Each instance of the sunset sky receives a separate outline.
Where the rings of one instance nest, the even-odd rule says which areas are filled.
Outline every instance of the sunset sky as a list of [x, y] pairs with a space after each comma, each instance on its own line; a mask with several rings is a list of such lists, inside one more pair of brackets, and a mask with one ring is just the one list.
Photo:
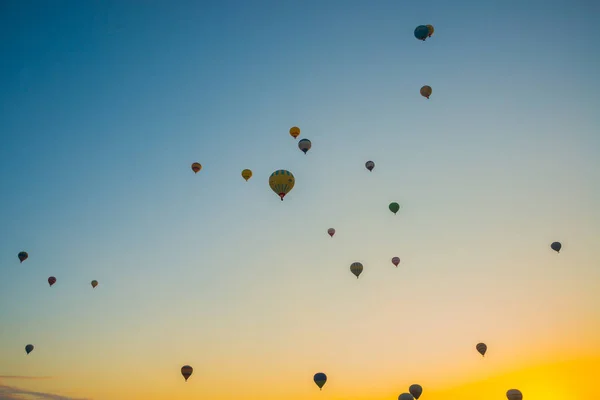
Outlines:
[[[222, 400], [395, 400], [415, 382], [425, 388], [420, 400], [505, 400], [508, 388], [520, 389], [526, 400], [600, 400], [600, 56], [599, 3], [589, 0], [520, 0], [454, 1], [342, 0], [80, 1], [4, 0], [0, 10], [0, 400]], [[291, 170], [297, 183], [283, 202], [269, 189], [268, 178], [277, 169]], [[433, 24], [436, 34], [423, 43], [412, 34], [420, 24]], [[321, 392], [312, 380], [317, 371], [329, 378]], [[348, 269], [355, 260], [365, 264], [359, 280]], [[313, 141], [307, 156], [296, 146], [301, 137]], [[179, 368], [193, 365], [194, 375], [185, 383]], [[424, 84], [434, 88], [429, 101], [418, 94]], [[485, 358], [474, 349], [479, 341], [489, 345]], [[387, 209], [394, 200], [403, 206], [396, 216]], [[239, 174], [246, 167], [255, 175], [246, 183]], [[298, 141], [288, 134], [291, 126], [301, 127]], [[549, 248], [553, 241], [563, 242], [560, 255]], [[204, 166], [197, 175], [189, 167], [196, 160]], [[30, 258], [21, 264], [16, 255], [27, 250]], [[376, 162], [372, 173], [364, 169], [367, 160]], [[396, 255], [402, 259], [397, 269], [389, 260]], [[47, 277], [55, 276], [58, 282], [49, 288]]]

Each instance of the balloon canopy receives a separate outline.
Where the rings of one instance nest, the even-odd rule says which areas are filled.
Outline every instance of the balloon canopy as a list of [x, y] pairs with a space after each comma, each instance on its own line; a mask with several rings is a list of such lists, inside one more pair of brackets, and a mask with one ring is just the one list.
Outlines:
[[419, 40], [425, 41], [427, 38], [429, 34], [429, 28], [425, 25], [420, 25], [415, 28], [414, 33], [415, 38]]
[[181, 368], [181, 373], [185, 379], [186, 382], [190, 376], [191, 376], [193, 372], [193, 368], [191, 366], [187, 365], [186, 365]]
[[18, 259], [20, 260], [20, 264], [28, 258], [28, 253], [24, 251], [18, 253]]
[[287, 193], [289, 193], [293, 188], [295, 184], [295, 179], [292, 173], [286, 170], [277, 170], [271, 174], [269, 180], [269, 184], [272, 190], [278, 195], [279, 195], [282, 201]]
[[244, 169], [241, 174], [241, 175], [247, 182], [252, 176], [252, 171], [249, 169]]
[[325, 373], [320, 372], [315, 374], [313, 379], [315, 383], [321, 390], [327, 380], [327, 377]]

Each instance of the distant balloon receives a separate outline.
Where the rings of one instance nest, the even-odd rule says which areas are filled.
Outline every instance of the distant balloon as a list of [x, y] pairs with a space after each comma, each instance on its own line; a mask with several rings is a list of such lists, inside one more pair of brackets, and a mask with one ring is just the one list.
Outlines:
[[48, 282], [50, 286], [51, 286], [56, 283], [56, 278], [53, 276], [52, 276], [48, 278]]
[[559, 242], [553, 242], [550, 247], [555, 251], [558, 253], [559, 253], [562, 247], [561, 243]]
[[28, 253], [24, 251], [18, 253], [18, 259], [20, 260], [20, 264], [28, 258]]
[[286, 170], [277, 170], [271, 174], [269, 180], [269, 184], [271, 188], [275, 193], [279, 195], [282, 201], [287, 193], [291, 191], [295, 184], [295, 179], [292, 173]]
[[398, 257], [393, 257], [391, 261], [392, 261], [392, 262], [396, 267], [398, 266], [400, 262], [400, 258]]
[[29, 345], [26, 345], [25, 349], [27, 354], [31, 353], [34, 349], [34, 346], [31, 344], [27, 344]]
[[300, 128], [293, 126], [295, 127], [290, 128], [289, 132], [291, 136], [295, 139], [300, 135]]
[[432, 25], [429, 24], [425, 26], [428, 28], [428, 37], [431, 37], [433, 35], [434, 31], [434, 27]]
[[97, 280], [93, 280], [92, 282], [91, 280], [91, 284], [94, 289], [98, 284], [98, 281]]
[[367, 161], [365, 165], [366, 168], [370, 171], [372, 171], [374, 169], [375, 165], [376, 164], [372, 161]]
[[191, 169], [192, 169], [194, 173], [198, 173], [202, 168], [201, 164], [197, 162], [196, 162], [191, 165]]
[[361, 274], [363, 270], [363, 266], [362, 263], [358, 262], [355, 262], [351, 264], [350, 268], [351, 272], [357, 277], [357, 280], [360, 274]]
[[429, 28], [425, 25], [421, 25], [414, 29], [414, 36], [419, 40], [425, 41], [429, 34]]
[[394, 213], [395, 214], [399, 211], [400, 207], [401, 206], [397, 203], [395, 202], [391, 202], [389, 206], [390, 211]]
[[430, 86], [426, 85], [420, 89], [420, 94], [428, 99], [429, 99], [432, 93], [432, 89]]
[[409, 393], [403, 393], [399, 395], [398, 400], [412, 400], [415, 398]]
[[186, 365], [181, 368], [181, 373], [185, 379], [186, 382], [190, 376], [191, 376], [193, 372], [193, 368], [191, 366], [187, 365]]
[[327, 377], [325, 373], [320, 372], [315, 374], [313, 379], [314, 379], [315, 384], [322, 390], [322, 388], [326, 382], [327, 381]]
[[311, 147], [311, 141], [307, 139], [303, 139], [298, 142], [298, 146], [300, 150], [304, 152], [305, 155]]
[[421, 386], [417, 384], [414, 384], [409, 387], [409, 391], [412, 396], [416, 399], [418, 400], [421, 395], [423, 391], [422, 387]]
[[522, 394], [519, 390], [515, 389], [511, 389], [507, 391], [506, 395], [508, 399], [509, 400], [521, 400], [523, 399], [523, 395]]
[[247, 182], [252, 176], [252, 171], [249, 169], [244, 169], [241, 174], [241, 175]]
[[334, 228], [329, 228], [328, 231], [327, 231], [330, 236], [333, 237], [335, 233], [336, 232]]
[[484, 343], [478, 343], [476, 346], [476, 350], [484, 357], [487, 350], [487, 345]]

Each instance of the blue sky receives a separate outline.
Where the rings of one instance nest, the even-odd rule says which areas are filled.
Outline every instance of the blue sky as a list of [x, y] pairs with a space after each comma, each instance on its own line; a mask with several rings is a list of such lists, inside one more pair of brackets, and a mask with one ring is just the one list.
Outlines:
[[[119, 398], [99, 385], [121, 388], [110, 371], [96, 372], [124, 352], [121, 368], [156, 365], [177, 376], [180, 365], [209, 359], [218, 366], [229, 350], [251, 364], [258, 356], [252, 344], [271, 343], [272, 357], [282, 363], [299, 356], [299, 368], [335, 371], [338, 355], [348, 351], [351, 342], [338, 339], [352, 330], [361, 332], [368, 345], [340, 365], [372, 365], [371, 349], [391, 344], [403, 332], [419, 346], [432, 342], [439, 324], [453, 324], [450, 314], [463, 318], [439, 349], [462, 337], [469, 344], [481, 336], [506, 338], [493, 330], [516, 309], [522, 325], [515, 351], [538, 341], [540, 353], [547, 353], [567, 336], [538, 336], [570, 323], [598, 334], [597, 290], [600, 228], [599, 33], [595, 27], [599, 6], [591, 1], [327, 1], [154, 1], [143, 4], [131, 1], [6, 1], [0, 7], [0, 264], [4, 273], [0, 283], [0, 375], [78, 376], [91, 386], [76, 389], [70, 381], [52, 389], [87, 398]], [[268, 176], [278, 168], [293, 171], [297, 184], [283, 202], [268, 188]], [[431, 329], [417, 338], [391, 316], [400, 311]], [[305, 157], [287, 131], [297, 125], [313, 145]], [[415, 26], [433, 23], [436, 34], [424, 43], [412, 37]], [[22, 360], [25, 344], [34, 342], [39, 363]], [[348, 266], [356, 260], [366, 265], [357, 286]], [[440, 386], [447, 372], [440, 361], [429, 379]], [[547, 248], [554, 239], [564, 242], [560, 260]], [[378, 344], [374, 325], [387, 326], [389, 335]], [[425, 83], [434, 89], [430, 101], [420, 97], [419, 90]], [[394, 200], [404, 207], [395, 217], [386, 208]], [[247, 379], [232, 366], [220, 365], [236, 379]], [[247, 183], [239, 174], [246, 167], [255, 173]], [[30, 259], [19, 265], [16, 254], [28, 250]], [[196, 160], [204, 166], [196, 176], [189, 167]], [[561, 301], [581, 310], [559, 312]], [[480, 321], [468, 323], [470, 315], [490, 313]], [[403, 259], [397, 271], [389, 261], [394, 255]], [[85, 381], [91, 370], [102, 375], [93, 382]], [[377, 165], [371, 174], [363, 166], [370, 159]], [[46, 278], [55, 275], [58, 283], [49, 289]], [[333, 240], [325, 233], [330, 226], [338, 230]], [[401, 298], [420, 298], [410, 308]], [[89, 283], [94, 278], [101, 283], [92, 293]], [[145, 371], [157, 380], [163, 370]], [[285, 352], [293, 341], [299, 354]], [[555, 298], [560, 289], [568, 300]]]

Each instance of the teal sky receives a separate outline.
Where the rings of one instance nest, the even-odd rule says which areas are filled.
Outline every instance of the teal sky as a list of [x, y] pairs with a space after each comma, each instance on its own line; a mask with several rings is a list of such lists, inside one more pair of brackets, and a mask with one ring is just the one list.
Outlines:
[[[414, 358], [413, 371], [424, 382], [441, 385], [460, 371], [450, 361], [485, 337], [502, 348], [506, 358], [527, 348], [544, 355], [567, 340], [566, 325], [584, 330], [589, 338], [573, 345], [599, 352], [600, 178], [600, 34], [596, 26], [600, 6], [592, 1], [333, 1], [94, 1], [52, 1], [3, 1], [0, 10], [0, 375], [70, 377], [52, 390], [92, 399], [134, 399], [101, 392], [101, 385], [118, 387], [117, 371], [143, 369], [144, 375], [122, 385], [133, 388], [172, 373], [178, 386], [180, 365], [194, 364], [198, 381], [246, 382], [243, 365], [270, 368], [269, 375], [302, 376], [268, 393], [280, 399], [287, 391], [315, 395], [311, 379], [314, 372], [372, 374], [374, 389], [388, 386], [393, 360]], [[282, 203], [268, 186], [269, 174], [283, 168], [295, 174], [296, 185]], [[313, 147], [305, 156], [287, 131], [297, 125]], [[415, 26], [432, 23], [436, 34], [424, 43], [413, 38]], [[354, 260], [366, 267], [358, 281], [348, 270]], [[423, 84], [434, 88], [430, 101], [418, 95]], [[395, 217], [386, 207], [394, 200], [404, 207]], [[557, 256], [548, 245], [561, 240], [564, 250]], [[239, 175], [247, 167], [255, 174], [247, 183]], [[36, 351], [24, 359], [24, 345], [34, 343]], [[16, 255], [24, 249], [31, 257], [21, 265]], [[270, 397], [248, 383], [247, 393]], [[196, 175], [189, 166], [197, 160], [204, 168]], [[397, 270], [389, 261], [394, 255], [403, 260]], [[370, 159], [377, 165], [371, 174], [363, 166]], [[59, 281], [50, 289], [46, 281], [51, 274]], [[330, 226], [338, 231], [333, 239], [325, 233]], [[92, 292], [91, 279], [101, 282]]]

